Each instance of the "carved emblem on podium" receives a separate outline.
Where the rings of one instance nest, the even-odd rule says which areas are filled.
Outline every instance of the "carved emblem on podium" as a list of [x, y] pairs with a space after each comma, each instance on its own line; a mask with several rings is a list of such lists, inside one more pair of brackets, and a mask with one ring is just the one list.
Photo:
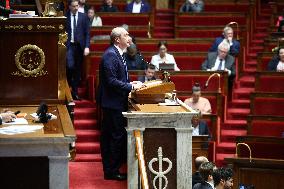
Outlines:
[[59, 36], [58, 44], [64, 46], [65, 48], [65, 44], [66, 42], [68, 37], [66, 32], [62, 32], [64, 33], [60, 33]]
[[[166, 189], [166, 188], [168, 184], [168, 180], [166, 176], [165, 176], [172, 168], [172, 162], [167, 158], [163, 158], [162, 147], [159, 147], [158, 150], [158, 158], [153, 158], [149, 163], [149, 169], [152, 173], [156, 175], [153, 180], [153, 185], [154, 189]], [[153, 164], [154, 162], [158, 162], [158, 171], [155, 171], [153, 168]], [[164, 162], [168, 163], [168, 167], [164, 172], [163, 169], [163, 162]], [[158, 178], [158, 186], [157, 188], [156, 184]], [[163, 184], [163, 182], [164, 183], [164, 187]], [[164, 179], [164, 182], [163, 181]]]
[[35, 77], [42, 76], [47, 74], [47, 71], [43, 70], [43, 69], [45, 65], [45, 57], [44, 53], [42, 49], [35, 45], [27, 44], [29, 45], [25, 45], [18, 49], [18, 50], [15, 55], [15, 63], [18, 69], [18, 71], [12, 72], [11, 75], [27, 77]]

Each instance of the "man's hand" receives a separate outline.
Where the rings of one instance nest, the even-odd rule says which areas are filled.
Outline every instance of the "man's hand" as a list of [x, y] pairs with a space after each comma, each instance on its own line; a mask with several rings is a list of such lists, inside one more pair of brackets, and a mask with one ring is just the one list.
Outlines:
[[84, 51], [84, 56], [85, 56], [89, 55], [90, 51], [89, 48], [85, 48]]
[[132, 89], [134, 89], [134, 90], [142, 88], [144, 86], [142, 82], [140, 81], [134, 81], [129, 83], [132, 84]]
[[5, 122], [10, 122], [15, 121], [13, 120], [17, 117], [16, 116], [14, 113], [10, 112], [5, 112], [7, 113], [2, 113], [0, 114], [2, 118], [2, 121]]

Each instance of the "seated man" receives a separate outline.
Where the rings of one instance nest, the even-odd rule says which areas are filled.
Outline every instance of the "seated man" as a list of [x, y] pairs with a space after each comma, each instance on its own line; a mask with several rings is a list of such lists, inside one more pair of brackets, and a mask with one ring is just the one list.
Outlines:
[[203, 156], [199, 156], [195, 158], [195, 167], [196, 171], [192, 176], [192, 187], [197, 183], [201, 183], [203, 181], [199, 171], [200, 165], [205, 162], [209, 162], [207, 158]]
[[232, 189], [233, 187], [233, 172], [231, 168], [225, 168], [221, 167], [213, 171], [213, 175], [214, 185], [216, 189]]
[[104, 4], [101, 6], [100, 11], [101, 12], [118, 12], [118, 8], [117, 7], [113, 5], [113, 0], [104, 0]]
[[147, 64], [146, 67], [145, 71], [145, 75], [143, 76], [138, 77], [138, 81], [140, 81], [144, 83], [145, 82], [153, 80], [156, 80], [155, 75], [155, 66], [151, 64]]
[[202, 180], [202, 182], [194, 185], [193, 189], [214, 189], [214, 185], [213, 176], [212, 177], [213, 172], [216, 167], [214, 163], [212, 162], [205, 162], [201, 164], [199, 170]]
[[228, 99], [231, 100], [231, 94], [233, 86], [235, 75], [236, 74], [235, 67], [235, 61], [234, 57], [228, 54], [230, 47], [230, 45], [226, 42], [224, 41], [220, 43], [218, 47], [218, 52], [212, 52], [208, 53], [206, 60], [203, 62], [202, 66], [202, 70], [213, 71], [224, 71], [228, 72], [228, 77], [229, 75], [228, 82], [228, 90], [229, 92]]
[[284, 72], [284, 47], [279, 47], [277, 51], [276, 57], [275, 55], [271, 60], [268, 65], [268, 71], [271, 71]]
[[143, 59], [142, 55], [141, 55], [137, 53], [137, 49], [135, 44], [131, 44], [128, 48], [127, 46], [127, 51], [125, 55], [125, 60], [127, 65], [127, 69], [130, 70], [144, 70], [145, 68], [145, 63]]
[[217, 52], [219, 44], [224, 41], [226, 41], [230, 46], [229, 50], [229, 54], [233, 56], [237, 56], [239, 54], [240, 48], [240, 44], [237, 40], [233, 39], [233, 29], [231, 27], [227, 26], [226, 26], [223, 31], [223, 35], [220, 37], [216, 38], [213, 44], [209, 50], [209, 52]]
[[204, 2], [201, 0], [185, 0], [185, 3], [181, 6], [180, 11], [181, 12], [199, 12], [203, 11], [204, 6]]
[[200, 114], [211, 114], [212, 112], [211, 106], [209, 100], [203, 97], [201, 97], [201, 89], [198, 83], [197, 83], [193, 86], [192, 91], [192, 97], [185, 100], [184, 103], [186, 104], [193, 109], [198, 110], [202, 113]]
[[3, 112], [5, 113], [0, 113], [0, 125], [2, 125], [2, 123], [8, 122], [12, 122], [16, 117], [16, 115], [12, 112]]
[[191, 121], [193, 129], [192, 136], [207, 135], [209, 136], [210, 139], [210, 135], [208, 127], [206, 121], [200, 120], [200, 117], [198, 115], [194, 115], [196, 116], [193, 116]]
[[133, 13], [146, 13], [150, 12], [150, 5], [144, 0], [133, 0], [131, 3], [127, 4], [126, 8], [126, 12]]

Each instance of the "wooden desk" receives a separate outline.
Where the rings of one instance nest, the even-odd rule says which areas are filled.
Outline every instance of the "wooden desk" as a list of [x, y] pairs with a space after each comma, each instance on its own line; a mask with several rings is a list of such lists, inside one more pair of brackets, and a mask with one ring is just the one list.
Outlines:
[[284, 184], [283, 180], [284, 176], [284, 160], [266, 159], [253, 158], [251, 162], [248, 158], [225, 158], [227, 163], [233, 166], [234, 176], [234, 189], [238, 189], [240, 183], [247, 185], [254, 185], [255, 189], [264, 189], [273, 188], [277, 189], [284, 188]]
[[[0, 174], [1, 180], [1, 188], [20, 188], [41, 188], [45, 189], [52, 188], [69, 188], [69, 177], [68, 164], [69, 144], [75, 140], [75, 135], [70, 117], [66, 108], [64, 105], [54, 105], [49, 108], [51, 113], [57, 116], [57, 120], [51, 120], [46, 124], [44, 124], [44, 128], [32, 133], [12, 135], [0, 135], [0, 144], [1, 148], [0, 153], [0, 164], [1, 170]], [[29, 114], [36, 112], [37, 108], [36, 106], [18, 106], [16, 107], [7, 107], [13, 111], [19, 110], [23, 113], [27, 113], [26, 118], [31, 126], [39, 123], [33, 123], [32, 118]], [[0, 107], [0, 112], [6, 107]]]

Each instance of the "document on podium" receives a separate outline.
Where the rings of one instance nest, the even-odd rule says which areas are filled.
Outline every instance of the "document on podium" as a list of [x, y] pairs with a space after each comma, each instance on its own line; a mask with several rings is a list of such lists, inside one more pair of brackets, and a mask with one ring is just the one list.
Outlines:
[[0, 134], [8, 135], [12, 135], [28, 133], [34, 132], [38, 130], [43, 128], [43, 125], [41, 124], [37, 125], [13, 125], [5, 127], [1, 127], [0, 130]]

